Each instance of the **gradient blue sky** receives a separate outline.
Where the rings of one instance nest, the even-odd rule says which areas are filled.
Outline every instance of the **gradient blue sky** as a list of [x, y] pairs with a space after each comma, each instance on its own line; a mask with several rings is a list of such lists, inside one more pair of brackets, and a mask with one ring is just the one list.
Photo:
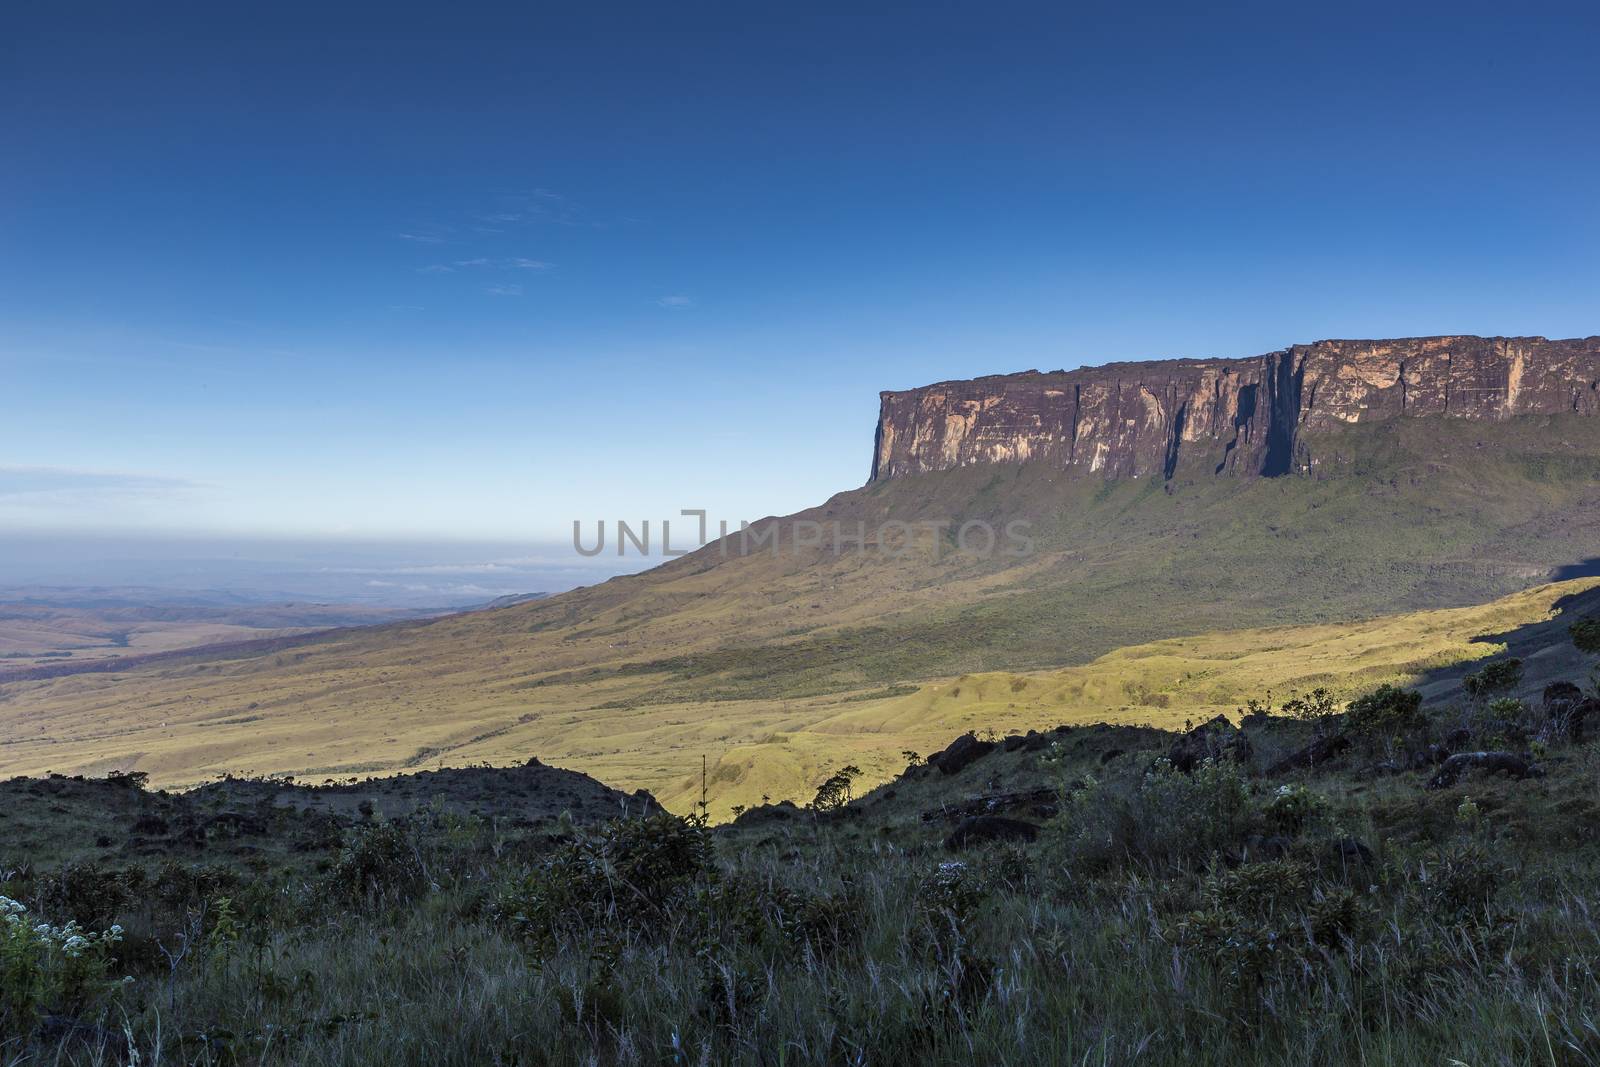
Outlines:
[[1533, 5], [1157, 7], [981, 4], [328, 4], [21, 4], [8, 7], [0, 60], [0, 530], [563, 540], [573, 519], [660, 517], [696, 505], [733, 520], [793, 511], [865, 480], [879, 390], [979, 374], [1159, 356], [1245, 355], [1323, 337], [1462, 332], [1582, 335], [1600, 332], [1600, 72], [1596, 8]]

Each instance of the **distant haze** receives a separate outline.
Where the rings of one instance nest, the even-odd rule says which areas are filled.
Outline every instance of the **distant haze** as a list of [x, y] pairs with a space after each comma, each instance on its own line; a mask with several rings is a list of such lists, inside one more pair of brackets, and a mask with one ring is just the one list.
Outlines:
[[226, 591], [248, 599], [297, 599], [421, 608], [463, 607], [508, 595], [567, 590], [652, 564], [639, 556], [582, 558], [566, 545], [521, 543], [184, 539], [147, 537], [0, 536], [0, 587], [51, 586], [128, 588], [173, 591]]

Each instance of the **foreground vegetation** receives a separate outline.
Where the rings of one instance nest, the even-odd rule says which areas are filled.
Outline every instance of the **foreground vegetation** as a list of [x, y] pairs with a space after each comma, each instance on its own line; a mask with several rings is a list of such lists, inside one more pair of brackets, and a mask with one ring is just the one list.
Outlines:
[[1532, 704], [1509, 698], [1525, 668], [1505, 657], [1476, 670], [1459, 706], [1426, 712], [1417, 693], [1386, 686], [1342, 711], [1322, 692], [1176, 734], [1138, 727], [1080, 727], [990, 741], [969, 735], [866, 796], [850, 800], [852, 767], [828, 778], [812, 806], [765, 805], [722, 827], [664, 814], [600, 821], [593, 811], [518, 818], [504, 804], [482, 815], [452, 792], [398, 814], [312, 805], [240, 785], [176, 798], [146, 791], [135, 778], [7, 782], [0, 868], [0, 1064], [192, 1064], [897, 1063], [1600, 1064], [1600, 935], [1593, 912], [1600, 882], [1600, 706], [1569, 685]]

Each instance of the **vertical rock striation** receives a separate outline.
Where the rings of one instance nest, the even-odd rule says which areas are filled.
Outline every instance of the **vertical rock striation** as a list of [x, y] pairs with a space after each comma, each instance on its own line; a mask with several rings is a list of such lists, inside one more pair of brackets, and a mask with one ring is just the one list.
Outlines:
[[1317, 433], [1346, 425], [1409, 417], [1450, 417], [1488, 421], [1542, 414], [1600, 415], [1600, 339], [1495, 338], [1448, 336], [1374, 341], [1323, 341], [1240, 360], [1176, 360], [1115, 364], [1078, 370], [993, 376], [882, 394], [872, 480], [983, 463], [1040, 462], [1110, 478], [1173, 475], [1182, 459], [1211, 456], [1215, 471], [1276, 476], [1305, 470], [1310, 462], [1308, 443]]

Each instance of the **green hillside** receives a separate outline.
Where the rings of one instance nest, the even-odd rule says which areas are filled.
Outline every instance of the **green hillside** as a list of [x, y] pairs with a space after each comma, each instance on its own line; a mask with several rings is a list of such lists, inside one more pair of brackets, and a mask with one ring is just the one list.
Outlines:
[[[826, 522], [1029, 520], [1037, 551], [1024, 559], [919, 549], [896, 558], [870, 548], [720, 554], [715, 546], [656, 569], [542, 601], [418, 624], [371, 628], [264, 651], [173, 659], [107, 674], [0, 683], [0, 772], [144, 770], [166, 785], [192, 785], [224, 772], [292, 773], [317, 779], [545, 757], [629, 788], [647, 787], [680, 810], [696, 796], [702, 756], [719, 767], [711, 792], [722, 807], [763, 795], [802, 798], [829, 769], [849, 760], [886, 774], [903, 746], [922, 750], [968, 714], [946, 697], [962, 676], [1082, 669], [1102, 680], [1066, 702], [1027, 695], [1070, 691], [1042, 686], [999, 702], [1008, 727], [1152, 715], [1128, 658], [1149, 643], [1210, 634], [1196, 661], [1226, 660], [1230, 641], [1258, 656], [1278, 644], [1309, 650], [1305, 635], [1282, 636], [1283, 628], [1377, 619], [1363, 632], [1383, 634], [1375, 662], [1350, 668], [1360, 677], [1482, 654], [1477, 635], [1545, 617], [1548, 601], [1496, 607], [1413, 633], [1404, 612], [1483, 605], [1600, 557], [1600, 419], [1538, 418], [1495, 423], [1405, 419], [1316, 438], [1316, 477], [1240, 478], [1185, 468], [1171, 482], [1074, 480], [1044, 466], [976, 467], [873, 484], [796, 517]], [[1172, 701], [1204, 711], [1257, 684], [1291, 685], [1301, 667], [1267, 655], [1267, 666]]]

